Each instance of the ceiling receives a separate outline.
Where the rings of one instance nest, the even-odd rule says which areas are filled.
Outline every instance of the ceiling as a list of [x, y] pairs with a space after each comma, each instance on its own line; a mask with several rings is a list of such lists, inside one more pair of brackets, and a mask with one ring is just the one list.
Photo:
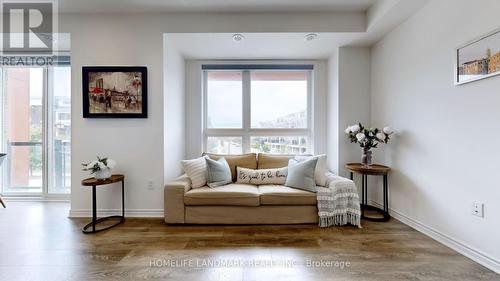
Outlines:
[[[327, 59], [336, 51], [338, 47], [351, 46], [367, 47], [372, 45], [382, 38], [389, 32], [405, 21], [426, 4], [427, 0], [380, 0], [366, 12], [366, 30], [351, 32], [317, 32], [317, 37], [312, 41], [305, 40], [308, 33], [298, 32], [287, 32], [277, 33], [273, 32], [261, 33], [242, 32], [244, 39], [240, 42], [235, 42], [232, 37], [234, 33], [166, 33], [166, 50], [175, 49], [188, 59]], [[339, 3], [343, 1], [331, 1]]]
[[[170, 48], [174, 48], [183, 54], [184, 58], [193, 59], [326, 59], [340, 46], [370, 46], [421, 8], [428, 0], [227, 0], [59, 0], [59, 13], [96, 14], [100, 17], [100, 13], [114, 14], [118, 17], [133, 17], [132, 13], [155, 13], [162, 19], [164, 13], [191, 13], [179, 16], [183, 18], [191, 18], [214, 25], [213, 20], [219, 20], [223, 23], [237, 22], [240, 28], [234, 28], [235, 32], [243, 32], [245, 39], [241, 42], [235, 42], [232, 38], [233, 33], [225, 33], [232, 28], [224, 28], [220, 31], [214, 30], [214, 33], [165, 33]], [[310, 41], [306, 40], [304, 31], [315, 31], [315, 27], [289, 29], [289, 24], [303, 26], [303, 20], [317, 19], [317, 39]], [[329, 32], [329, 28], [338, 26], [332, 18], [354, 25], [361, 22], [363, 28], [344, 26], [345, 32], [341, 29], [336, 32]], [[269, 27], [263, 19], [264, 17], [268, 23], [276, 21], [276, 25]], [[194, 32], [208, 32], [206, 28], [197, 28]], [[287, 31], [283, 33], [270, 32], [261, 33], [279, 29]], [[209, 13], [218, 13], [226, 18], [214, 17]], [[242, 26], [249, 30], [256, 29], [255, 33], [245, 32]], [[289, 18], [286, 13], [294, 13]], [[301, 17], [297, 15], [306, 15], [309, 17]]]
[[365, 12], [376, 2], [381, 0], [84, 0], [59, 0], [59, 12], [64, 13], [141, 13], [156, 12], [160, 13], [175, 12]]
[[362, 35], [359, 33], [318, 33], [316, 39], [308, 42], [305, 38], [308, 33], [244, 33], [244, 40], [240, 42], [235, 42], [232, 37], [233, 33], [170, 33], [166, 35], [166, 39], [169, 43], [169, 48], [176, 48], [186, 59], [298, 59], [324, 59], [329, 57], [334, 51], [336, 46], [348, 45]]

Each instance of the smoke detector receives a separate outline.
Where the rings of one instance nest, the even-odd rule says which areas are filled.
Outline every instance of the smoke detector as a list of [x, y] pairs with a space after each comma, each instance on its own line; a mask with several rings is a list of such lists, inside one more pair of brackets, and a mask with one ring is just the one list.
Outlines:
[[244, 40], [245, 37], [241, 34], [234, 34], [232, 37], [233, 41], [237, 42], [238, 43]]
[[315, 33], [309, 33], [311, 34], [307, 34], [305, 37], [305, 40], [308, 41], [312, 41], [317, 38], [317, 34]]

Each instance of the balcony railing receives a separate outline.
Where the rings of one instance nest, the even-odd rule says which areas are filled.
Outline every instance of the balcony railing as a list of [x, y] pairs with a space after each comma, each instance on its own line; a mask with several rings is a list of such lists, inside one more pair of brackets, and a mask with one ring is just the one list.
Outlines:
[[[41, 192], [43, 185], [43, 176], [42, 141], [7, 141], [7, 158], [4, 164], [6, 173], [6, 177], [4, 183], [4, 191], [11, 192]], [[70, 181], [70, 141], [55, 140], [54, 143], [54, 155], [52, 160], [54, 168], [49, 176], [53, 186], [50, 190], [51, 192], [62, 193], [69, 185]], [[28, 181], [24, 180], [16, 184], [12, 178], [13, 160], [16, 156], [16, 148], [24, 148], [29, 148], [27, 161], [24, 163], [21, 162], [21, 167], [28, 165]]]

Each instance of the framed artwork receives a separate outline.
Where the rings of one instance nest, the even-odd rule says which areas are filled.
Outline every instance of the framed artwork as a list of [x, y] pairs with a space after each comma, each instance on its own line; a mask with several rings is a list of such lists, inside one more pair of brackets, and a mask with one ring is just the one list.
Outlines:
[[455, 85], [458, 85], [498, 75], [500, 74], [500, 29], [472, 41], [456, 49]]
[[92, 67], [82, 67], [83, 95], [83, 118], [147, 118], [147, 67], [111, 66], [92, 66]]

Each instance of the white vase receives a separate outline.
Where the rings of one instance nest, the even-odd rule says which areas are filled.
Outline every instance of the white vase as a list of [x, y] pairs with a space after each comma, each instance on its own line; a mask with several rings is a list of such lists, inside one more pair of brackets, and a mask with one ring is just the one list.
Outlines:
[[95, 173], [94, 178], [100, 180], [107, 179], [111, 177], [111, 169], [107, 168], [100, 170]]

